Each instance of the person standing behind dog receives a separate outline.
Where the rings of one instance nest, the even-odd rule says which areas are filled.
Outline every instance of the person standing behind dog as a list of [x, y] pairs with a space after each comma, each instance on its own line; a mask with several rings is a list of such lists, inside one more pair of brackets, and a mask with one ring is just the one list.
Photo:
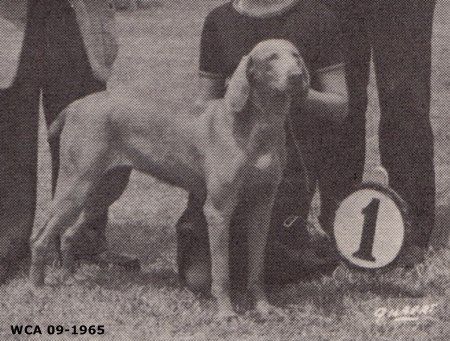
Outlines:
[[[254, 0], [231, 1], [213, 10], [206, 18], [201, 39], [200, 56], [200, 102], [222, 97], [226, 88], [226, 81], [233, 73], [239, 62], [257, 43], [270, 38], [288, 39], [298, 48], [310, 72], [311, 80], [311, 90], [302, 109], [294, 108], [291, 112], [294, 134], [301, 147], [299, 151], [289, 131], [287, 135], [287, 165], [273, 211], [267, 250], [266, 273], [270, 281], [285, 282], [299, 277], [301, 258], [290, 259], [289, 254], [301, 254], [308, 241], [306, 221], [316, 183], [319, 183], [322, 196], [322, 221], [330, 221], [329, 215], [335, 210], [337, 192], [341, 191], [336, 176], [335, 140], [339, 135], [339, 122], [347, 115], [347, 95], [343, 59], [340, 44], [340, 32], [336, 20], [327, 7], [311, 0], [260, 1]], [[206, 228], [200, 204], [189, 200], [188, 207], [178, 225], [179, 247], [179, 269], [181, 280], [192, 286], [192, 277], [189, 273], [189, 266], [207, 272], [209, 260]], [[239, 263], [232, 272], [232, 282], [239, 281], [246, 273], [242, 249], [246, 235], [239, 228], [238, 218], [233, 224], [231, 235], [232, 251], [230, 255], [232, 264]], [[303, 153], [310, 182], [306, 189], [305, 165], [299, 160], [299, 153]], [[291, 224], [286, 226], [285, 221], [294, 215], [298, 218]], [[204, 276], [197, 269], [195, 275]]]
[[322, 0], [336, 13], [343, 32], [343, 41], [350, 106], [349, 115], [343, 124], [344, 134], [341, 153], [345, 159], [341, 164], [347, 166], [339, 173], [349, 184], [348, 189], [352, 188], [351, 184], [359, 184], [362, 178], [365, 155], [365, 117], [368, 101], [367, 89], [369, 81], [371, 54], [373, 53], [381, 111], [379, 139], [382, 164], [389, 173], [390, 185], [409, 205], [412, 216], [412, 224], [413, 241], [408, 247], [407, 257], [404, 261], [412, 264], [422, 260], [424, 251], [428, 246], [435, 219], [435, 183], [433, 134], [430, 119], [431, 48], [433, 16], [436, 0]]
[[[115, 36], [114, 9], [109, 0], [1, 0], [0, 5], [0, 110], [0, 276], [0, 281], [4, 280], [8, 273], [8, 269], [14, 268], [17, 262], [29, 253], [29, 239], [32, 229], [36, 205], [36, 194], [39, 106], [41, 95], [47, 125], [49, 125], [66, 106], [75, 100], [92, 93], [105, 90], [118, 49]], [[98, 253], [104, 240], [104, 229], [107, 217], [107, 207], [91, 214], [88, 223], [92, 228], [91, 245], [86, 248]], [[50, 141], [54, 187], [59, 166], [59, 137]], [[105, 185], [105, 196], [109, 190]], [[84, 240], [84, 245], [90, 241]]]

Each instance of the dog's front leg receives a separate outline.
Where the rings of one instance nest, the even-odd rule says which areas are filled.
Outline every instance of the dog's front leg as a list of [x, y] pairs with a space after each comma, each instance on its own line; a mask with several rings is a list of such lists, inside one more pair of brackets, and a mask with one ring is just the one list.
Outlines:
[[255, 309], [263, 318], [275, 310], [268, 302], [265, 292], [264, 277], [264, 258], [272, 210], [276, 192], [276, 185], [269, 186], [251, 191], [255, 201], [252, 206], [252, 209], [247, 212], [248, 216], [248, 244], [249, 256], [248, 260], [249, 271], [247, 287], [249, 291], [253, 294], [255, 301]]
[[229, 231], [231, 218], [236, 205], [237, 197], [235, 190], [220, 188], [208, 193], [208, 198], [205, 204], [205, 213], [208, 223], [212, 263], [212, 283], [211, 290], [213, 295], [217, 300], [219, 312], [217, 318], [224, 319], [236, 316], [233, 309], [230, 296], [229, 256]]

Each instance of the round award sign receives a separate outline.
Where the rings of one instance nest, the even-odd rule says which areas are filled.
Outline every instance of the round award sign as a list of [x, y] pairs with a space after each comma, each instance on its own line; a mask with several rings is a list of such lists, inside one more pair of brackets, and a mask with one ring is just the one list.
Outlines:
[[339, 253], [348, 263], [359, 268], [373, 270], [386, 267], [396, 260], [402, 251], [407, 231], [407, 225], [406, 206], [395, 192], [378, 184], [363, 184], [361, 187], [342, 201], [336, 213], [334, 225], [334, 235]]

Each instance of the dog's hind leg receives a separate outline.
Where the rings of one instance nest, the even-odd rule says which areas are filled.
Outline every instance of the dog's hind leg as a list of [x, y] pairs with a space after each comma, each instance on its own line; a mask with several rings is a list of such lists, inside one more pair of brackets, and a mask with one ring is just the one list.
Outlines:
[[[44, 284], [45, 270], [45, 260], [51, 243], [67, 226], [71, 226], [78, 218], [83, 208], [83, 204], [89, 190], [92, 185], [92, 181], [88, 181], [78, 178], [71, 181], [70, 188], [62, 195], [55, 199], [50, 210], [49, 218], [32, 243], [32, 257], [30, 271], [30, 280], [35, 287]], [[63, 242], [60, 246], [64, 249]], [[63, 249], [63, 257], [66, 254]]]
[[[55, 197], [50, 206], [47, 221], [37, 234], [32, 241], [32, 257], [30, 269], [30, 277], [31, 283], [35, 286], [43, 285], [45, 277], [45, 259], [52, 241], [61, 234], [65, 233], [66, 229], [74, 224], [79, 217], [82, 211], [88, 195], [100, 178], [107, 162], [107, 158], [104, 152], [101, 148], [91, 148], [84, 154], [82, 150], [77, 155], [80, 164], [71, 163], [68, 157], [68, 153], [63, 152], [63, 157], [60, 169], [60, 174], [56, 190]], [[67, 257], [68, 251], [66, 241], [62, 239], [61, 246], [63, 250], [63, 256], [65, 265], [69, 265], [70, 261]]]
[[85, 203], [80, 226], [68, 233], [68, 242], [72, 242], [72, 247], [78, 260], [101, 263], [98, 256], [107, 251], [106, 234], [109, 207], [118, 199], [126, 189], [131, 171], [131, 168], [127, 166], [123, 166], [114, 168], [105, 173], [90, 192]]
[[94, 181], [84, 201], [83, 209], [78, 219], [75, 224], [69, 226], [62, 236], [61, 241], [62, 264], [63, 270], [63, 277], [73, 273], [75, 269], [75, 262], [79, 255], [79, 248], [82, 247], [81, 242], [89, 242], [89, 240], [80, 239], [84, 231], [91, 228], [89, 225], [94, 221], [98, 214], [103, 214], [123, 193], [128, 183], [129, 175], [132, 169], [126, 168], [113, 169], [102, 175], [94, 184]]
[[75, 272], [75, 266], [76, 260], [74, 247], [75, 241], [85, 223], [86, 218], [85, 215], [86, 215], [85, 210], [82, 210], [74, 224], [70, 225], [62, 235], [60, 244], [62, 260], [62, 271], [63, 269], [62, 279]]

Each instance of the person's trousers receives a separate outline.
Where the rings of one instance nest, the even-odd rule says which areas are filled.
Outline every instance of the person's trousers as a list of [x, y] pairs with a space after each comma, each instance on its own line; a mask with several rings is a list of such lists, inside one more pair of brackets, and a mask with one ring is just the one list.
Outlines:
[[[106, 84], [94, 78], [76, 20], [75, 14], [68, 1], [38, 0], [29, 0], [25, 36], [17, 76], [11, 87], [0, 91], [0, 228], [1, 238], [0, 258], [12, 263], [28, 254], [29, 249], [28, 242], [32, 229], [36, 205], [37, 165], [39, 110], [41, 95], [46, 122], [49, 126], [60, 112], [69, 104], [77, 99], [106, 89]], [[53, 187], [55, 187], [59, 165], [59, 138], [50, 143], [52, 161]], [[107, 206], [103, 205], [95, 214], [91, 214], [93, 227], [104, 229], [107, 217]], [[109, 187], [102, 190], [108, 195]]]
[[310, 247], [310, 238], [308, 217], [311, 207], [311, 203], [316, 189], [318, 187], [321, 201], [319, 220], [322, 228], [331, 236], [334, 217], [337, 206], [342, 198], [342, 193], [346, 184], [338, 173], [340, 158], [338, 157], [341, 126], [328, 121], [309, 118], [305, 115], [292, 116], [293, 128], [288, 130], [286, 150], [287, 154], [287, 161], [282, 180], [279, 186], [272, 213], [268, 240], [266, 249], [265, 270], [266, 281], [271, 284], [284, 283], [308, 277], [321, 270], [328, 271], [328, 267], [323, 269], [315, 269], [313, 265], [304, 263], [301, 259], [289, 256], [290, 252], [300, 254], [305, 248]]
[[367, 88], [369, 81], [370, 60], [372, 50], [379, 95], [381, 114], [379, 135], [381, 162], [389, 174], [390, 186], [408, 203], [413, 223], [413, 243], [421, 247], [427, 247], [435, 218], [435, 176], [433, 158], [433, 137], [430, 116], [431, 45], [433, 16], [436, 0], [326, 0], [334, 10], [342, 27], [347, 79], [350, 98], [350, 114], [344, 125], [344, 133], [341, 143], [342, 168], [340, 174], [350, 183], [358, 183], [362, 176], [365, 154], [365, 114], [367, 107]]

